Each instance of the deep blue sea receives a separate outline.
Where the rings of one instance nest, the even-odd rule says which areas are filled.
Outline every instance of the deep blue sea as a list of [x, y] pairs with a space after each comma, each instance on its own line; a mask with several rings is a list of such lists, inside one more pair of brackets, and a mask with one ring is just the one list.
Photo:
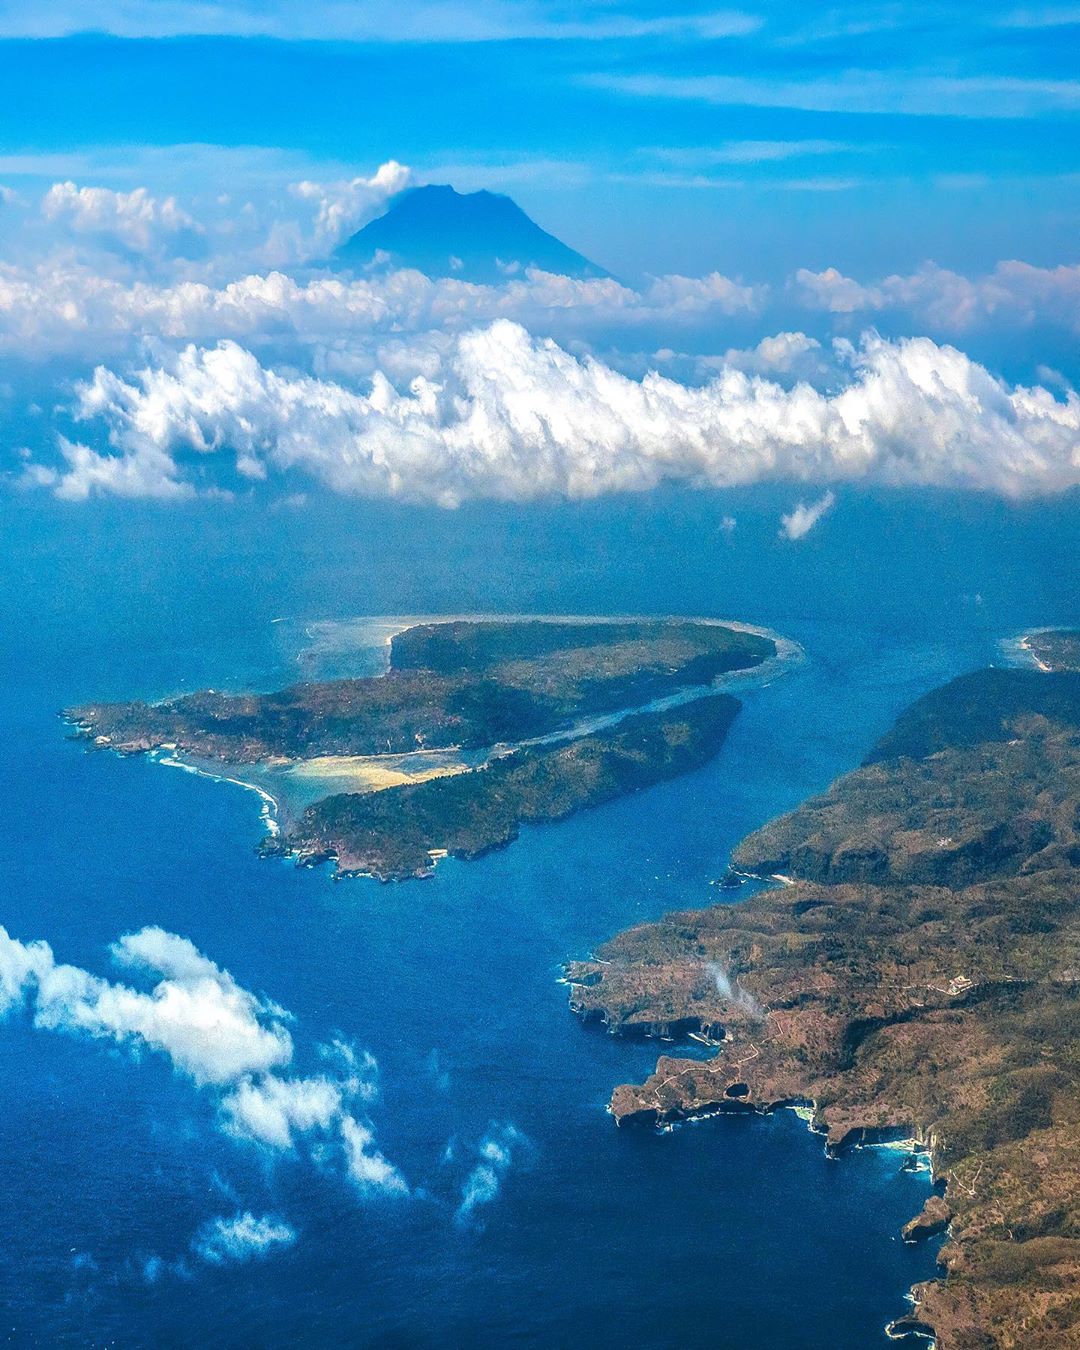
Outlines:
[[[804, 552], [811, 585], [777, 552], [721, 554], [720, 534], [702, 536], [701, 507], [674, 504], [662, 531], [635, 506], [585, 535], [579, 512], [545, 553], [528, 518], [500, 520], [485, 539], [475, 517], [403, 533], [399, 518], [287, 522], [282, 538], [174, 516], [11, 512], [2, 518], [7, 569], [0, 618], [0, 782], [5, 809], [0, 921], [18, 940], [45, 939], [61, 959], [115, 980], [108, 944], [150, 923], [185, 937], [248, 988], [288, 1010], [298, 1058], [340, 1035], [378, 1060], [379, 1095], [363, 1107], [380, 1149], [408, 1181], [407, 1195], [363, 1195], [339, 1172], [306, 1155], [270, 1157], [218, 1128], [214, 1095], [173, 1072], [164, 1058], [97, 1039], [38, 1030], [19, 1012], [0, 1022], [0, 1338], [16, 1345], [220, 1346], [345, 1345], [739, 1346], [760, 1350], [872, 1350], [913, 1282], [933, 1273], [933, 1246], [905, 1247], [897, 1232], [926, 1196], [927, 1176], [903, 1171], [896, 1152], [869, 1149], [832, 1161], [794, 1113], [708, 1120], [663, 1134], [616, 1128], [604, 1109], [614, 1084], [646, 1075], [662, 1046], [616, 1040], [570, 1016], [559, 967], [629, 924], [722, 898], [713, 885], [742, 835], [854, 765], [899, 709], [938, 682], [1000, 656], [996, 642], [1026, 624], [1074, 621], [1075, 587], [1060, 565], [1075, 540], [1075, 521], [1023, 522], [994, 555], [967, 506], [924, 529], [925, 547], [879, 541], [861, 516], [830, 558]], [[692, 612], [768, 624], [803, 645], [804, 663], [749, 693], [725, 749], [704, 771], [556, 825], [527, 831], [513, 847], [473, 863], [442, 862], [432, 880], [388, 886], [256, 857], [263, 826], [255, 794], [141, 760], [88, 752], [65, 738], [56, 710], [90, 696], [153, 696], [192, 686], [268, 687], [297, 674], [295, 635], [310, 622], [368, 614], [502, 609], [573, 612]], [[296, 1239], [249, 1261], [206, 1262], [191, 1247], [208, 1221], [246, 1211], [278, 1218]], [[459, 1218], [463, 1191], [489, 1139], [512, 1140], [489, 1199]]]

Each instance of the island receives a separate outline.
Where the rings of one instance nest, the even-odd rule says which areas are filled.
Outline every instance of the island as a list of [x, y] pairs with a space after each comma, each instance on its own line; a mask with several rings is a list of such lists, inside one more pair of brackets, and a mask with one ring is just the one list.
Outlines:
[[735, 698], [721, 693], [702, 697], [666, 712], [648, 712], [626, 717], [608, 729], [552, 745], [522, 748], [495, 758], [483, 769], [365, 794], [336, 794], [309, 807], [294, 827], [262, 844], [266, 854], [292, 853], [302, 862], [336, 861], [340, 874], [364, 874], [390, 881], [422, 876], [430, 872], [434, 854], [473, 858], [515, 840], [522, 825], [554, 821], [702, 766], [717, 753], [740, 706]]
[[63, 714], [79, 736], [97, 748], [131, 754], [165, 752], [232, 769], [270, 764], [324, 774], [335, 782], [351, 770], [368, 790], [331, 792], [304, 807], [261, 846], [268, 855], [290, 854], [303, 863], [334, 861], [341, 875], [358, 873], [389, 881], [428, 875], [443, 854], [471, 858], [513, 841], [522, 825], [552, 821], [700, 767], [718, 751], [740, 704], [714, 686], [720, 676], [756, 669], [777, 656], [776, 643], [762, 634], [704, 620], [664, 619], [599, 620], [523, 619], [423, 623], [393, 636], [385, 675], [301, 683], [270, 693], [197, 692], [155, 702], [88, 703]]
[[1032, 659], [1040, 669], [1047, 672], [1080, 671], [1080, 629], [1043, 629], [1026, 634], [1020, 641], [1020, 646]]
[[572, 1009], [617, 1034], [694, 1037], [713, 1046], [707, 1058], [664, 1054], [645, 1083], [616, 1087], [609, 1107], [618, 1123], [661, 1126], [720, 1111], [803, 1110], [831, 1149], [899, 1139], [929, 1154], [935, 1191], [902, 1235], [910, 1241], [948, 1232], [939, 1256], [944, 1278], [915, 1287], [912, 1312], [893, 1323], [892, 1334], [933, 1335], [939, 1350], [1053, 1350], [1080, 1340], [1080, 674], [990, 669], [959, 678], [913, 704], [856, 770], [804, 805], [746, 838], [733, 855], [733, 868], [774, 881], [746, 901], [678, 914], [628, 930], [568, 969]]

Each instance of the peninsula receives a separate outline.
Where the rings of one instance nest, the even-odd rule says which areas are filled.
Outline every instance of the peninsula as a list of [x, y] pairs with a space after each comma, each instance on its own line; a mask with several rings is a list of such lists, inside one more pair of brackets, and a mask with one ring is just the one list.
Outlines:
[[647, 1082], [617, 1087], [610, 1103], [616, 1121], [660, 1125], [712, 1112], [805, 1106], [831, 1149], [893, 1137], [914, 1139], [930, 1152], [937, 1189], [905, 1231], [907, 1241], [949, 1230], [939, 1258], [944, 1278], [915, 1288], [915, 1309], [894, 1330], [933, 1333], [940, 1350], [1050, 1350], [1080, 1342], [1080, 758], [1080, 674], [987, 669], [956, 680], [913, 704], [853, 774], [745, 840], [732, 857], [735, 868], [786, 882], [740, 903], [683, 913], [631, 929], [568, 969], [573, 1009], [619, 1033], [673, 1036], [692, 1030], [719, 1044], [710, 1060], [662, 1056]]
[[[92, 746], [130, 753], [168, 751], [225, 766], [279, 763], [313, 769], [359, 759], [391, 762], [400, 778], [403, 763], [417, 762], [416, 778], [377, 791], [327, 792], [264, 844], [264, 852], [295, 854], [301, 862], [335, 860], [341, 873], [364, 873], [388, 880], [425, 875], [444, 852], [468, 858], [512, 841], [523, 824], [551, 821], [700, 766], [717, 752], [739, 707], [738, 700], [709, 688], [720, 675], [758, 667], [777, 653], [774, 641], [756, 633], [699, 620], [522, 620], [428, 622], [408, 628], [392, 638], [386, 675], [304, 683], [271, 693], [228, 693], [206, 690], [156, 702], [93, 703], [70, 709], [63, 715]], [[468, 751], [462, 761], [431, 776], [431, 751]]]

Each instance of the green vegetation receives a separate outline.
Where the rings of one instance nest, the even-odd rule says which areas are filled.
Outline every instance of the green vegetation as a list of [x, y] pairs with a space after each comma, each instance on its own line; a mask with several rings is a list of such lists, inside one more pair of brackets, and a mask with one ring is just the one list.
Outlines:
[[611, 1105], [617, 1119], [653, 1122], [719, 1109], [768, 1109], [779, 1102], [810, 1101], [833, 1149], [896, 1129], [927, 1142], [945, 1195], [945, 1207], [929, 1208], [910, 1236], [951, 1228], [940, 1258], [948, 1277], [919, 1289], [914, 1322], [933, 1325], [940, 1350], [1045, 1350], [1080, 1343], [1080, 680], [1073, 675], [989, 670], [957, 680], [914, 704], [858, 770], [794, 812], [750, 836], [736, 852], [736, 866], [795, 877], [795, 884], [757, 894], [745, 903], [680, 914], [627, 931], [571, 970], [573, 1008], [619, 1031], [663, 1033], [694, 1026], [725, 1037], [722, 1053], [707, 1061], [663, 1057], [645, 1084], [616, 1088]]
[[266, 844], [266, 851], [296, 853], [304, 860], [336, 859], [341, 872], [360, 872], [388, 880], [423, 875], [431, 869], [433, 849], [469, 859], [515, 839], [522, 824], [556, 820], [701, 766], [717, 752], [740, 705], [728, 695], [702, 697], [673, 710], [632, 715], [605, 731], [553, 745], [524, 749], [496, 758], [484, 769], [374, 793], [333, 795], [309, 808], [291, 832]]
[[231, 694], [208, 690], [156, 703], [88, 704], [64, 714], [98, 744], [133, 753], [170, 745], [198, 757], [240, 764], [280, 757], [292, 759], [331, 755], [370, 755], [452, 747], [475, 749], [537, 737], [568, 728], [579, 718], [631, 708], [687, 688], [706, 685], [724, 672], [756, 666], [777, 653], [772, 640], [716, 625], [686, 620], [651, 620], [632, 622], [501, 621], [420, 625], [393, 638], [390, 671], [383, 677], [300, 684], [267, 694]]
[[[267, 841], [266, 852], [295, 852], [306, 860], [333, 858], [343, 872], [363, 872], [387, 879], [422, 875], [431, 869], [433, 850], [470, 858], [514, 839], [522, 823], [552, 820], [697, 767], [717, 751], [740, 704], [730, 697], [703, 694], [704, 688], [724, 672], [754, 667], [777, 654], [769, 638], [698, 620], [621, 621], [517, 620], [423, 624], [395, 635], [386, 676], [301, 684], [267, 694], [231, 694], [208, 690], [156, 703], [89, 704], [65, 715], [96, 746], [137, 754], [167, 746], [200, 758], [237, 764], [325, 757], [407, 755], [410, 751], [455, 748], [493, 752], [487, 766], [375, 791], [331, 795], [308, 808], [280, 839]], [[640, 712], [587, 735], [574, 729], [584, 719], [621, 713], [686, 690], [703, 695], [669, 712]]]

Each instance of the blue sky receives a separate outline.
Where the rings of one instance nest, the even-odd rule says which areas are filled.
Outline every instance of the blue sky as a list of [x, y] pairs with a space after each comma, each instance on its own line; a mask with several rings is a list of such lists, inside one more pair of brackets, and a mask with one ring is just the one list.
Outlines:
[[[840, 484], [971, 489], [1020, 499], [1080, 486], [1079, 4], [921, 3], [653, 5], [614, 0], [563, 6], [532, 0], [430, 3], [257, 0], [0, 0], [0, 74], [5, 92], [0, 166], [0, 481], [74, 501], [278, 492], [292, 502], [311, 489], [457, 505], [475, 499], [583, 498], [674, 483], [717, 488], [790, 480], [805, 487], [811, 528], [826, 518]], [[540, 223], [615, 275], [590, 283], [526, 270], [484, 287], [401, 268], [343, 277], [326, 266], [337, 245], [411, 186], [433, 181], [510, 192]]]
[[[1073, 249], [1079, 215], [1080, 5], [775, 4], [718, 11], [708, 7], [481, 5], [183, 3], [79, 3], [57, 0], [47, 6], [0, 5], [0, 35], [71, 34], [53, 38], [5, 36], [0, 49], [7, 110], [0, 136], [0, 169], [9, 183], [42, 161], [63, 177], [89, 163], [113, 184], [145, 171], [147, 146], [250, 147], [225, 161], [208, 149], [162, 158], [149, 169], [160, 182], [231, 177], [245, 159], [255, 175], [269, 167], [368, 171], [391, 156], [436, 179], [506, 188], [549, 227], [620, 273], [722, 270], [763, 275], [799, 266], [905, 271], [929, 257], [946, 266], [988, 266], [1007, 256], [1050, 265]], [[126, 36], [77, 36], [89, 27]]]

